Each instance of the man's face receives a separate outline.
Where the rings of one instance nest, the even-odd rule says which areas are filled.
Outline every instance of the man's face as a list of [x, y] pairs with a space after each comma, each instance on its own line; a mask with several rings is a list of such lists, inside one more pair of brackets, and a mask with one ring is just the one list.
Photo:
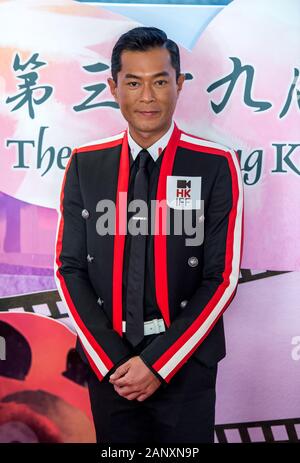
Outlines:
[[127, 121], [132, 135], [140, 135], [157, 139], [169, 128], [176, 105], [178, 96], [184, 81], [184, 74], [180, 75], [176, 82], [176, 72], [171, 63], [170, 55], [168, 49], [157, 47], [146, 51], [123, 51], [121, 55], [121, 70], [118, 74], [117, 79], [117, 85], [112, 79], [108, 79], [111, 92], [117, 102], [124, 117]]

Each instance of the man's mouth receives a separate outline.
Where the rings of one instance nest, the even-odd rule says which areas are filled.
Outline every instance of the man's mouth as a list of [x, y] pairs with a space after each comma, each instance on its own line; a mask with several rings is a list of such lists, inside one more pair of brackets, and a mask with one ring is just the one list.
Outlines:
[[155, 116], [159, 114], [159, 111], [138, 111], [138, 115], [139, 114], [146, 117], [151, 117]]

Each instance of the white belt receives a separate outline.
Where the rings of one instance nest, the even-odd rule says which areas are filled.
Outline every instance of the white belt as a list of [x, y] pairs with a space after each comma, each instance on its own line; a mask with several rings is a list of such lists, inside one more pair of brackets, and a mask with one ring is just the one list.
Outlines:
[[[158, 334], [159, 333], [165, 331], [165, 327], [164, 320], [162, 319], [157, 319], [157, 318], [152, 320], [144, 322], [144, 335]], [[123, 332], [126, 332], [126, 321], [122, 321], [122, 328]]]

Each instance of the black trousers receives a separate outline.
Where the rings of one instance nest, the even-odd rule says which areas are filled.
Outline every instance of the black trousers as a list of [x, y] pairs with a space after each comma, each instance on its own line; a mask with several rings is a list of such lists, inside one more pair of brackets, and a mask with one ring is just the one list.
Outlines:
[[[149, 397], [143, 401], [129, 400], [121, 396], [114, 390], [114, 386], [110, 383], [108, 375], [100, 382], [94, 372], [90, 369], [88, 377], [88, 387], [97, 440], [97, 443], [212, 443], [214, 439], [215, 401], [215, 390], [217, 371], [217, 365], [208, 367], [201, 363], [192, 355], [188, 360], [173, 377], [165, 388], [160, 387]], [[144, 345], [150, 341], [150, 336], [146, 336], [144, 341], [138, 347], [142, 350]], [[132, 354], [138, 356], [138, 349]]]

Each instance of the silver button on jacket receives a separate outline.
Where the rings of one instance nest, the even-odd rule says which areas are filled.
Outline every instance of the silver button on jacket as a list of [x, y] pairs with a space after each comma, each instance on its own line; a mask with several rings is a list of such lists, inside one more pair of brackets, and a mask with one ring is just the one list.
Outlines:
[[188, 265], [192, 267], [196, 267], [198, 265], [198, 261], [197, 257], [193, 256], [189, 258], [188, 261]]
[[81, 213], [82, 217], [85, 219], [87, 219], [89, 216], [89, 211], [87, 209], [83, 209]]
[[103, 305], [104, 301], [100, 296], [97, 301], [97, 302], [101, 307]]
[[187, 300], [183, 300], [182, 302], [181, 300], [180, 306], [181, 308], [185, 308], [188, 302]]

